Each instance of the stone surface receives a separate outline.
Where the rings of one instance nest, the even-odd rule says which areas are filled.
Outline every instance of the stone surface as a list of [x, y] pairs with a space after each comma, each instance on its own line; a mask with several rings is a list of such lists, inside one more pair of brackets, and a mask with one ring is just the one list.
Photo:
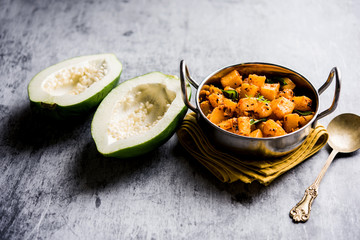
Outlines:
[[[304, 224], [294, 224], [288, 216], [289, 210], [299, 201], [322, 167], [329, 153], [328, 147], [279, 178], [266, 188], [257, 183], [247, 184], [240, 183], [223, 184], [185, 152], [175, 136], [157, 150], [139, 158], [126, 160], [108, 159], [98, 154], [90, 133], [91, 114], [83, 119], [68, 124], [45, 121], [30, 111], [27, 90], [28, 83], [35, 74], [50, 65], [75, 56], [106, 52], [114, 52], [124, 65], [121, 81], [152, 71], [158, 71], [178, 75], [180, 59], [185, 59], [195, 80], [199, 82], [210, 73], [223, 66], [234, 63], [256, 61], [276, 63], [293, 69], [303, 74], [319, 89], [332, 67], [337, 66], [341, 69], [343, 80], [341, 99], [337, 111], [319, 122], [326, 126], [332, 117], [345, 112], [360, 114], [359, 104], [360, 20], [360, 2], [327, 0], [315, 1], [212, 1], [160, 1], [20, 1], [0, 0], [0, 239], [360, 239], [360, 211], [358, 207], [360, 200], [360, 163], [359, 154], [340, 155], [331, 166], [321, 184], [318, 196], [314, 203], [310, 220]], [[326, 109], [332, 101], [334, 85], [321, 95], [321, 110]]]

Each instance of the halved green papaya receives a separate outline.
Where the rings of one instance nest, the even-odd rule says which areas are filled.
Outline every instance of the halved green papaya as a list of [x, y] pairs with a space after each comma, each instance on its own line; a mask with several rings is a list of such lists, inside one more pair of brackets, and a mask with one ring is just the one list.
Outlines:
[[[97, 148], [99, 152], [105, 156], [121, 158], [125, 158], [134, 157], [149, 152], [158, 147], [168, 140], [174, 133], [177, 127], [181, 123], [186, 113], [187, 109], [182, 99], [180, 80], [175, 76], [168, 75], [158, 72], [154, 72], [125, 81], [112, 90], [103, 100], [96, 111], [91, 126], [91, 132]], [[188, 91], [190, 96], [191, 89], [188, 85]]]
[[88, 111], [98, 105], [102, 100], [118, 83], [122, 70], [122, 65], [114, 54], [99, 54], [95, 55], [83, 56], [70, 59], [51, 66], [40, 72], [31, 80], [28, 86], [28, 93], [31, 104], [35, 109], [54, 117], [61, 118], [72, 116], [78, 116]]

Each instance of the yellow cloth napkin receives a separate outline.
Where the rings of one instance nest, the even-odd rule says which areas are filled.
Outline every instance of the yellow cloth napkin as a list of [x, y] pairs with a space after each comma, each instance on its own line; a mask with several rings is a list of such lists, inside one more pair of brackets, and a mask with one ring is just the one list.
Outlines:
[[236, 157], [227, 153], [220, 151], [213, 146], [203, 132], [197, 122], [195, 113], [188, 113], [184, 119], [183, 123], [177, 131], [179, 141], [185, 149], [219, 179], [223, 182], [233, 182], [239, 180], [246, 183], [250, 183], [255, 180], [259, 181], [261, 184], [268, 185], [276, 178], [297, 165], [320, 150], [327, 142], [328, 138], [328, 134], [325, 128], [321, 125], [317, 125], [310, 133], [301, 146], [291, 153], [280, 158], [264, 160], [262, 159], [248, 159]]

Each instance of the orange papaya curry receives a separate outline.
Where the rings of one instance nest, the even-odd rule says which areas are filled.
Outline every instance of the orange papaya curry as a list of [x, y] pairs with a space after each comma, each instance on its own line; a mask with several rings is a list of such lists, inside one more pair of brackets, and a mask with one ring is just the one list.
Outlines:
[[245, 79], [238, 71], [234, 70], [221, 78], [219, 86], [209, 85], [204, 85], [199, 95], [200, 107], [205, 116], [213, 123], [225, 130], [239, 135], [257, 138], [281, 136], [297, 130], [305, 125], [313, 118], [314, 114], [311, 107], [312, 101], [308, 96], [294, 96], [295, 83], [291, 79], [287, 78], [273, 77], [269, 79], [265, 76], [259, 76], [255, 74], [249, 74]]

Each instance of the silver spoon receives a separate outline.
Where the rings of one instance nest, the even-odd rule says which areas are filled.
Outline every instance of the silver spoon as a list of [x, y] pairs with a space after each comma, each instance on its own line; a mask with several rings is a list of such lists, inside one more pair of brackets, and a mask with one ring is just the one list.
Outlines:
[[329, 139], [328, 143], [333, 150], [332, 151], [320, 173], [312, 185], [307, 188], [303, 197], [290, 212], [290, 217], [296, 222], [305, 222], [309, 219], [310, 215], [311, 207], [312, 203], [317, 196], [318, 192], [319, 185], [329, 166], [332, 162], [337, 153], [348, 153], [356, 151], [360, 148], [360, 117], [354, 114], [349, 113], [345, 113], [338, 116], [333, 119], [329, 124], [327, 128], [329, 135]]

